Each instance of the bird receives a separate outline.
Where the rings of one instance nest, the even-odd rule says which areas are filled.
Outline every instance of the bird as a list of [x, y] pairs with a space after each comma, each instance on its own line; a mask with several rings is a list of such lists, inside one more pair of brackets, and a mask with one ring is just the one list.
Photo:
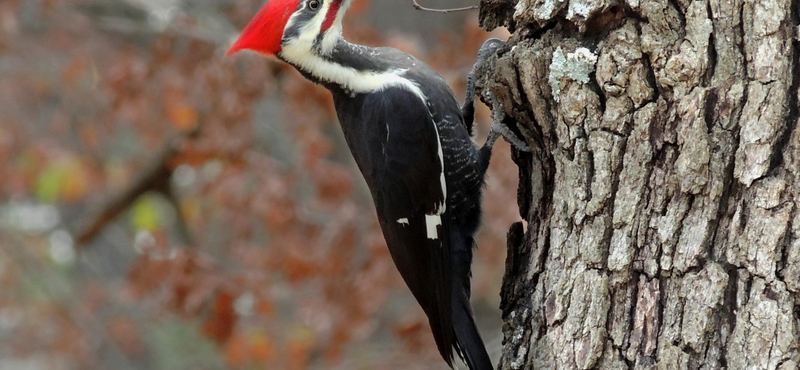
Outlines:
[[439, 73], [417, 58], [393, 48], [364, 46], [346, 41], [342, 35], [342, 18], [354, 0], [269, 0], [246, 26], [227, 52], [228, 56], [246, 50], [277, 58], [294, 67], [307, 79], [328, 89], [332, 95], [336, 112], [348, 146], [369, 188], [383, 235], [397, 270], [427, 316], [438, 351], [449, 367], [454, 367], [454, 351], [471, 370], [492, 370], [493, 366], [477, 328], [470, 303], [471, 287], [471, 268], [476, 233], [481, 221], [481, 195], [493, 145], [500, 135], [517, 148], [526, 151], [530, 149], [503, 124], [502, 106], [492, 98], [494, 123], [483, 146], [478, 147], [473, 140], [475, 73], [486, 59], [506, 43], [498, 39], [487, 39], [478, 55], [478, 59], [469, 75], [466, 103], [459, 104], [453, 91]]

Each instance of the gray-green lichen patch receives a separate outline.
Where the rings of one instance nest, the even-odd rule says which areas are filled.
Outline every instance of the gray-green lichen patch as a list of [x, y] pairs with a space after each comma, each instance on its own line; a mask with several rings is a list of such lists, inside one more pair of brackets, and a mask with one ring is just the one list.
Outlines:
[[[540, 25], [544, 25], [557, 15], [567, 4], [567, 0], [520, 0], [515, 7], [514, 20], [519, 23], [526, 22], [535, 22]], [[532, 19], [527, 18], [532, 17]]]
[[578, 27], [581, 32], [585, 31], [586, 22], [594, 16], [601, 13], [613, 5], [616, 1], [608, 0], [571, 0], [567, 10], [566, 19], [570, 20]]
[[588, 49], [583, 47], [578, 47], [575, 51], [565, 55], [560, 46], [555, 51], [550, 66], [548, 80], [554, 98], [558, 103], [561, 90], [561, 81], [565, 78], [569, 80], [576, 81], [584, 84], [590, 82], [590, 75], [594, 70], [595, 65], [597, 61], [597, 55], [592, 52]]

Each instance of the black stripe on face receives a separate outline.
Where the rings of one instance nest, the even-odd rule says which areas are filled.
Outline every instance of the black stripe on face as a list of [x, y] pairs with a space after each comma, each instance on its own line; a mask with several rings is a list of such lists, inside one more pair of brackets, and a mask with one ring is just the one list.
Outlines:
[[298, 3], [298, 8], [295, 12], [293, 23], [290, 27], [285, 30], [282, 39], [282, 43], [284, 43], [299, 36], [303, 27], [318, 14], [318, 10], [316, 11], [309, 10], [307, 7], [307, 2], [311, 0], [303, 0]]

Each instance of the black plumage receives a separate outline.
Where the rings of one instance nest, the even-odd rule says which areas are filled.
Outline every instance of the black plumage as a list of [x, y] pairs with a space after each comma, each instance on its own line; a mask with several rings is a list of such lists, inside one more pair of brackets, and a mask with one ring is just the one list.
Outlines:
[[[473, 99], [475, 67], [468, 77], [467, 102], [461, 107], [443, 78], [426, 64], [407, 54], [391, 48], [374, 48], [349, 43], [341, 38], [341, 18], [353, 0], [272, 0], [264, 6], [227, 53], [248, 49], [274, 55], [296, 67], [305, 77], [328, 88], [332, 93], [338, 117], [348, 145], [371, 191], [380, 225], [392, 257], [401, 275], [427, 316], [439, 351], [448, 365], [453, 366], [453, 349], [465, 361], [471, 370], [492, 370], [492, 364], [476, 327], [470, 304], [471, 270], [475, 235], [481, 219], [481, 194], [493, 144], [501, 134], [519, 149], [526, 150], [526, 146], [500, 123], [502, 108], [492, 101], [495, 120], [486, 142], [480, 148], [472, 142], [474, 106]], [[479, 53], [477, 68], [504, 43], [493, 39], [486, 42]]]
[[[470, 282], [475, 232], [478, 228], [481, 215], [480, 202], [483, 183], [491, 150], [481, 151], [472, 141], [460, 107], [452, 91], [440, 75], [424, 63], [409, 55], [391, 48], [368, 48], [341, 40], [328, 58], [338, 64], [361, 71], [379, 72], [404, 70], [403, 77], [416, 84], [425, 96], [425, 101], [403, 86], [392, 86], [382, 90], [368, 93], [353, 93], [334, 83], [318, 80], [313, 74], [305, 73], [308, 78], [324, 85], [332, 92], [338, 117], [351, 151], [370, 189], [384, 236], [398, 270], [428, 317], [439, 351], [448, 364], [452, 363], [452, 349], [456, 347], [472, 370], [492, 370], [491, 362], [476, 328], [470, 306]], [[436, 240], [426, 237], [426, 215], [435, 214], [443, 195], [439, 180], [442, 170], [438, 152], [439, 143], [443, 154], [446, 188], [446, 205]], [[399, 223], [399, 219], [407, 219], [407, 223]]]

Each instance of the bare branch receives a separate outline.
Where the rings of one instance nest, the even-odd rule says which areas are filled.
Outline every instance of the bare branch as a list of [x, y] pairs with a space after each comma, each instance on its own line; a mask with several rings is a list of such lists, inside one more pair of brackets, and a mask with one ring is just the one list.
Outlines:
[[173, 170], [170, 162], [179, 153], [179, 149], [185, 141], [193, 138], [199, 130], [199, 126], [192, 130], [177, 134], [168, 139], [158, 153], [140, 173], [136, 180], [132, 182], [130, 186], [111, 198], [102, 205], [83, 223], [75, 234], [78, 246], [85, 246], [121, 214], [132, 206], [136, 200], [145, 193], [154, 192], [164, 195], [175, 209], [177, 220], [177, 227], [180, 236], [187, 245], [191, 245], [193, 239], [181, 212], [176, 194], [172, 190], [170, 186], [170, 180]]
[[478, 9], [478, 5], [473, 5], [471, 6], [458, 8], [442, 9], [434, 9], [421, 6], [416, 0], [412, 0], [412, 4], [415, 9], [424, 11], [442, 13], [448, 14], [446, 13], [465, 11], [476, 9]]
[[92, 240], [111, 222], [119, 215], [129, 208], [141, 195], [151, 191], [161, 191], [169, 186], [169, 181], [172, 171], [168, 163], [176, 154], [175, 138], [171, 138], [160, 152], [146, 167], [135, 181], [126, 189], [114, 196], [102, 205], [79, 229], [76, 239], [78, 245], [85, 245]]

